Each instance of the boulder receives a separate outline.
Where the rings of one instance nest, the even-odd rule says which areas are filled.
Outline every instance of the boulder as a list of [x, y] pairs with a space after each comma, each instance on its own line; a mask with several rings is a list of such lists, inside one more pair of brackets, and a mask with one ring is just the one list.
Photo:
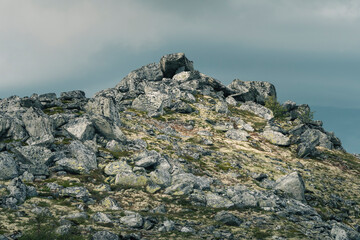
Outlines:
[[64, 129], [73, 137], [81, 141], [83, 141], [88, 140], [93, 138], [95, 133], [95, 130], [91, 121], [86, 117], [79, 117], [81, 118], [71, 119], [64, 127]]
[[305, 185], [303, 180], [301, 176], [298, 172], [293, 172], [283, 177], [279, 178], [276, 182], [274, 189], [282, 190], [283, 191], [288, 194], [293, 198], [300, 201], [304, 202], [305, 200], [305, 194], [304, 196], [305, 189]]
[[164, 94], [160, 92], [151, 92], [153, 93], [144, 94], [137, 97], [132, 103], [132, 108], [136, 109], [137, 110], [147, 112], [149, 116], [154, 117], [159, 116], [164, 114], [164, 108], [166, 107], [170, 107], [171, 101], [171, 96]]
[[[144, 82], [150, 81], [154, 82], [159, 81], [161, 81], [163, 77], [163, 74], [160, 68], [160, 65], [156, 63], [152, 63], [142, 67], [131, 72], [125, 77], [122, 79], [118, 85], [114, 88], [122, 93], [127, 93], [127, 96], [124, 97], [133, 98], [140, 94], [144, 92], [144, 86], [145, 86]], [[101, 95], [101, 93], [100, 93], [95, 96], [97, 96]]]
[[67, 171], [74, 173], [88, 173], [92, 170], [97, 169], [97, 162], [95, 153], [93, 152], [87, 147], [80, 142], [78, 141], [73, 141], [69, 146], [69, 150], [72, 157], [73, 158], [64, 158], [56, 162], [57, 165], [62, 167]]
[[75, 91], [61, 92], [60, 96], [61, 100], [67, 100], [80, 99], [84, 99], [85, 97], [85, 92], [84, 92], [80, 90], [73, 90]]
[[115, 175], [124, 173], [128, 172], [132, 172], [132, 169], [130, 165], [129, 165], [124, 161], [117, 161], [109, 163], [105, 166], [104, 171], [105, 174], [111, 176], [115, 176]]
[[89, 194], [88, 190], [84, 187], [66, 187], [68, 188], [61, 189], [59, 193], [60, 193], [60, 196], [67, 197], [72, 197], [84, 200], [84, 201], [89, 199]]
[[113, 121], [103, 116], [99, 115], [93, 115], [92, 117], [91, 115], [91, 120], [95, 128], [95, 132], [103, 136], [107, 139], [112, 140], [118, 140], [118, 141], [122, 142], [126, 141], [126, 137], [121, 130], [119, 124], [119, 122]]
[[138, 175], [132, 172], [125, 172], [121, 173], [118, 173], [115, 178], [115, 184], [117, 184], [121, 186], [132, 187], [145, 187], [148, 183], [148, 179], [146, 176], [142, 175]]
[[275, 145], [282, 146], [289, 146], [290, 144], [290, 138], [284, 135], [283, 133], [269, 129], [266, 129], [262, 134], [265, 139], [267, 140], [271, 143]]
[[86, 104], [85, 108], [87, 112], [88, 113], [92, 115], [99, 115], [107, 118], [111, 120], [116, 122], [120, 121], [119, 116], [119, 112], [113, 99], [111, 98], [99, 96], [92, 99]]
[[213, 208], [229, 208], [234, 206], [234, 203], [227, 198], [221, 196], [217, 194], [209, 192], [205, 195], [206, 197], [207, 206]]
[[118, 202], [114, 199], [110, 197], [108, 197], [104, 198], [101, 202], [101, 205], [107, 209], [110, 210], [120, 210], [121, 208]]
[[44, 114], [41, 110], [34, 108], [31, 107], [23, 114], [22, 119], [24, 123], [26, 129], [30, 136], [30, 138], [27, 142], [31, 145], [46, 145], [50, 144], [54, 142], [54, 138], [52, 133], [53, 129], [52, 123], [48, 116]]
[[229, 226], [240, 226], [242, 222], [243, 221], [234, 215], [226, 211], [221, 211], [217, 213], [214, 218], [215, 218], [215, 220]]
[[228, 85], [229, 86], [227, 87], [236, 92], [236, 93], [231, 96], [238, 101], [245, 102], [250, 101], [258, 103], [264, 105], [265, 101], [268, 97], [273, 96], [276, 98], [276, 91], [275, 87], [271, 83], [259, 81], [242, 81], [238, 79], [235, 79], [232, 83]]
[[0, 155], [0, 180], [7, 180], [12, 179], [18, 176], [19, 175], [18, 168], [19, 168], [18, 164], [12, 155], [6, 152], [1, 152]]
[[243, 110], [251, 112], [254, 114], [267, 120], [270, 120], [274, 118], [273, 114], [271, 110], [261, 105], [254, 102], [246, 102], [240, 106], [240, 110]]
[[119, 236], [111, 232], [107, 231], [100, 231], [96, 232], [92, 237], [92, 240], [119, 240]]
[[120, 222], [125, 225], [129, 227], [136, 228], [142, 228], [144, 221], [141, 215], [137, 213], [129, 211], [125, 211], [125, 215], [127, 215], [121, 218], [120, 217]]
[[92, 217], [92, 218], [94, 222], [99, 223], [105, 224], [112, 223], [112, 221], [107, 214], [100, 212], [96, 212]]
[[228, 104], [226, 102], [220, 101], [215, 105], [215, 111], [218, 113], [224, 114], [228, 114], [229, 113]]
[[188, 60], [185, 55], [184, 53], [175, 53], [173, 54], [169, 54], [162, 57], [160, 61], [160, 67], [164, 77], [167, 78], [171, 78], [176, 74], [174, 73], [185, 71], [194, 71], [193, 62]]
[[23, 147], [18, 147], [14, 149], [13, 150], [17, 156], [19, 158], [25, 163], [30, 163], [36, 165], [40, 164], [51, 165], [56, 153], [52, 152], [48, 148], [40, 146], [21, 146]]
[[231, 139], [239, 141], [248, 141], [248, 139], [250, 136], [246, 131], [238, 129], [231, 129], [226, 132], [225, 137]]

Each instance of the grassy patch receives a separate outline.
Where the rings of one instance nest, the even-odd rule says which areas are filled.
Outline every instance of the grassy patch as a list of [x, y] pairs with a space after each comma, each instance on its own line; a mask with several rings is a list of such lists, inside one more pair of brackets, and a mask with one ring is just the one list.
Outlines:
[[60, 114], [65, 112], [64, 109], [65, 108], [60, 107], [56, 106], [58, 107], [53, 107], [44, 109], [43, 112], [48, 115]]

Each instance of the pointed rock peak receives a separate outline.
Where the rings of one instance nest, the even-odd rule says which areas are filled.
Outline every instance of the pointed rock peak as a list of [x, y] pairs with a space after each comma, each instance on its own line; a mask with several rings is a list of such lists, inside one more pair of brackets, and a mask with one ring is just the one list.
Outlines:
[[175, 53], [173, 54], [164, 55], [161, 59], [160, 62], [160, 67], [164, 77], [167, 78], [171, 78], [177, 73], [184, 71], [194, 71], [193, 62], [187, 59], [184, 53]]

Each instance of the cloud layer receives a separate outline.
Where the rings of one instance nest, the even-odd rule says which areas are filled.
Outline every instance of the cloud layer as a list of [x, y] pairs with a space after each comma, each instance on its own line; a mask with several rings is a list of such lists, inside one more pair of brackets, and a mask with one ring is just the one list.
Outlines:
[[[347, 88], [346, 83], [357, 85], [359, 54], [360, 33], [358, 29], [360, 21], [360, 4], [356, 1], [337, 1], [333, 0], [315, 1], [275, 1], [257, 0], [247, 1], [243, 0], [207, 1], [194, 0], [176, 1], [155, 0], [143, 1], [138, 0], [68, 1], [18, 0], [20, 1], [1, 1], [0, 6], [0, 70], [1, 96], [5, 97], [12, 94], [30, 94], [34, 91], [59, 91], [77, 88], [85, 89], [91, 94], [100, 89], [112, 86], [131, 70], [150, 61], [158, 61], [160, 56], [169, 52], [184, 51], [194, 60], [197, 66], [227, 83], [236, 77], [246, 80], [265, 80], [274, 82], [284, 95], [284, 98], [295, 95], [295, 99], [305, 100], [322, 105], [331, 105], [343, 98], [347, 105], [355, 100], [346, 91], [353, 93], [354, 86]], [[311, 84], [314, 90], [307, 93], [306, 100], [298, 96], [301, 90], [308, 91]], [[329, 91], [336, 100], [328, 102]], [[294, 85], [298, 87], [298, 95], [290, 88]], [[343, 93], [334, 94], [335, 89], [340, 89]]]

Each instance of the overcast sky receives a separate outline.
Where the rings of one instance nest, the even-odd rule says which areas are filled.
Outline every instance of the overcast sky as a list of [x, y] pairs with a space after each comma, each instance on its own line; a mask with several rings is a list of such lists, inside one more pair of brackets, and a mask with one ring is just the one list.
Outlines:
[[193, 0], [89, 0], [85, 1], [51, 0], [1, 0], [0, 5], [0, 97], [7, 97], [14, 94], [22, 96], [36, 93], [57, 92], [83, 88], [89, 96], [102, 89], [115, 86], [128, 72], [148, 63], [158, 61], [162, 55], [174, 52], [185, 52], [189, 59], [193, 60], [195, 68], [228, 84], [234, 79], [268, 81], [276, 85], [280, 102], [290, 99], [298, 103], [307, 103], [311, 106], [360, 109], [359, 99], [360, 77], [360, 1], [340, 0]]

